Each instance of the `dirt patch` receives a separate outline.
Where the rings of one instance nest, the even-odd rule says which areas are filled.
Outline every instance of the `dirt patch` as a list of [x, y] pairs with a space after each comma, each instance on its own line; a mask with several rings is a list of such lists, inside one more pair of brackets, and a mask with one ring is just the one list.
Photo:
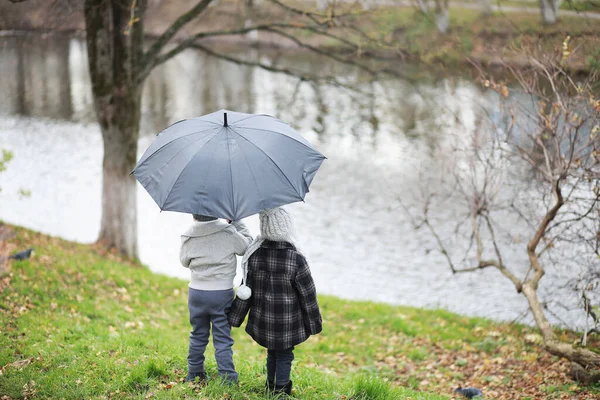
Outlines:
[[12, 239], [16, 236], [13, 228], [9, 226], [4, 224], [0, 224], [0, 277], [4, 276], [10, 272], [9, 256], [14, 249], [14, 244], [7, 242]]
[[4, 224], [0, 224], [0, 242], [6, 241], [11, 239], [15, 237], [16, 235], [13, 228], [9, 226]]

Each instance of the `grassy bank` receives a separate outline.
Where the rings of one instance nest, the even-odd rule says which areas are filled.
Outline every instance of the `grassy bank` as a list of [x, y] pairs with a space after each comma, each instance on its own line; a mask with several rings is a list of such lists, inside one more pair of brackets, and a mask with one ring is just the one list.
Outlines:
[[[565, 64], [578, 72], [588, 72], [600, 68], [600, 20], [563, 15], [555, 25], [544, 25], [539, 13], [497, 11], [489, 16], [483, 16], [479, 10], [461, 8], [457, 5], [450, 4], [450, 24], [448, 33], [441, 34], [437, 31], [434, 14], [425, 15], [412, 6], [382, 6], [364, 12], [358, 3], [337, 3], [335, 15], [345, 15], [331, 31], [360, 45], [362, 54], [375, 54], [390, 58], [398, 58], [425, 63], [436, 67], [455, 68], [474, 61], [485, 66], [504, 64], [519, 67], [528, 65], [528, 57], [534, 55], [542, 59], [552, 55], [562, 56], [562, 43], [568, 35], [572, 52]], [[218, 6], [186, 28], [186, 34], [243, 26], [245, 20], [244, 13], [238, 2], [231, 0], [223, 0]], [[155, 34], [162, 33], [181, 12], [181, 7], [164, 2], [155, 10], [149, 11], [147, 29]], [[303, 24], [308, 21], [294, 14], [287, 13], [267, 2], [255, 10], [256, 24], [267, 23], [274, 21]], [[293, 33], [306, 43], [328, 47], [333, 50], [343, 48], [343, 44], [334, 39], [317, 35], [313, 32], [300, 29]], [[268, 32], [260, 32], [259, 37], [263, 44], [295, 47], [294, 43]], [[311, 2], [295, 1], [286, 3], [298, 8], [319, 13]], [[360, 28], [366, 35], [357, 34], [354, 30], [342, 28], [343, 25]], [[244, 36], [228, 39], [246, 44]], [[520, 3], [521, 6], [532, 7], [527, 3]]]
[[534, 55], [543, 60], [551, 56], [562, 56], [562, 44], [566, 38], [570, 37], [569, 45], [572, 53], [565, 63], [572, 69], [583, 72], [599, 68], [600, 62], [600, 21], [582, 18], [565, 16], [555, 25], [545, 25], [541, 23], [539, 15], [523, 13], [508, 13], [496, 12], [491, 16], [483, 17], [478, 10], [450, 9], [450, 28], [448, 34], [437, 33], [433, 17], [424, 15], [412, 9], [400, 8], [377, 11], [372, 22], [368, 26], [372, 33], [387, 38], [392, 47], [424, 62], [448, 67], [474, 61], [484, 65], [505, 63], [516, 67], [528, 65], [528, 57]]
[[[235, 329], [235, 358], [241, 381], [238, 387], [227, 387], [214, 380], [206, 387], [185, 384], [187, 340], [186, 282], [153, 274], [141, 265], [123, 260], [96, 247], [71, 243], [15, 227], [16, 236], [0, 243], [0, 255], [29, 247], [35, 247], [35, 255], [27, 261], [13, 261], [1, 281], [0, 333], [0, 394], [12, 398], [153, 398], [264, 399], [264, 350], [253, 343], [241, 329]], [[487, 320], [466, 318], [444, 311], [429, 311], [364, 302], [353, 302], [322, 296], [320, 302], [324, 319], [324, 332], [298, 347], [293, 375], [296, 397], [306, 399], [449, 399], [457, 385], [481, 387], [489, 399], [596, 399], [599, 392], [574, 385], [567, 377], [568, 364], [546, 354], [539, 348], [534, 330], [527, 327], [493, 323]], [[207, 363], [209, 375], [217, 375], [210, 350]], [[576, 336], [564, 332], [565, 339], [576, 340]]]

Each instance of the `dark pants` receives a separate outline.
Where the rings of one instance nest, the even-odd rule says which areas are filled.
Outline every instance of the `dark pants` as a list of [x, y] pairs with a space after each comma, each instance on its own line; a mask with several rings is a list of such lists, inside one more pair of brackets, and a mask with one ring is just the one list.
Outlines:
[[295, 355], [293, 353], [294, 347], [282, 350], [277, 350], [267, 349], [267, 377], [269, 381], [274, 383], [277, 388], [285, 386], [290, 380], [291, 365]]
[[238, 377], [232, 358], [232, 347], [234, 342], [231, 336], [231, 328], [226, 315], [231, 306], [234, 295], [233, 289], [211, 291], [199, 290], [189, 288], [188, 303], [192, 328], [190, 336], [188, 359], [188, 372], [198, 375], [205, 373], [204, 364], [205, 357], [204, 353], [209, 340], [210, 330], [212, 325], [213, 342], [215, 349], [215, 356], [220, 376], [229, 381], [237, 381]]

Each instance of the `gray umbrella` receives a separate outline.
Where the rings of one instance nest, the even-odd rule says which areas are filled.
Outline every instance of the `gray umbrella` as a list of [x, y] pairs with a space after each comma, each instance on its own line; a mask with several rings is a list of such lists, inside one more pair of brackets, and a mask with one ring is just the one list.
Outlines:
[[286, 123], [268, 115], [255, 115], [222, 110], [201, 117], [177, 122], [160, 133], [141, 158], [132, 173], [162, 210], [175, 211], [238, 220], [263, 210], [303, 200], [316, 173], [325, 157], [313, 148], [311, 144]]

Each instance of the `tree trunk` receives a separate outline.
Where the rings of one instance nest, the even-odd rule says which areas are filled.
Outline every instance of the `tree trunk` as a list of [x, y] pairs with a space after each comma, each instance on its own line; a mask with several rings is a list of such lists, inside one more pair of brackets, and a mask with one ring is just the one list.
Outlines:
[[528, 258], [534, 274], [521, 285], [520, 289], [527, 300], [537, 326], [543, 338], [545, 349], [550, 353], [568, 360], [582, 373], [573, 377], [586, 384], [596, 379], [600, 379], [598, 371], [600, 367], [600, 355], [584, 348], [576, 348], [570, 344], [558, 341], [555, 336], [551, 325], [547, 319], [538, 298], [537, 291], [539, 283], [545, 274], [536, 249], [546, 233], [549, 225], [555, 218], [561, 207], [565, 204], [561, 186], [561, 179], [553, 182], [554, 193], [556, 201], [543, 218], [536, 232], [527, 245]]
[[435, 15], [435, 21], [438, 32], [444, 34], [448, 31], [449, 25], [449, 19], [448, 0], [436, 0]]
[[328, 10], [329, 4], [328, 0], [317, 0], [316, 4], [317, 8], [317, 10], [322, 11]]
[[423, 13], [423, 14], [427, 14], [429, 12], [428, 1], [429, 0], [416, 0], [419, 11]]
[[556, 23], [558, 19], [561, 0], [540, 0], [540, 8], [543, 21], [546, 24], [552, 24]]
[[141, 110], [141, 84], [138, 79], [143, 48], [143, 32], [142, 19], [133, 17], [142, 14], [145, 7], [145, 1], [141, 0], [128, 4], [118, 0], [86, 0], [85, 4], [86, 36], [90, 74], [96, 114], [101, 128], [104, 146], [102, 197], [102, 215], [99, 241], [108, 246], [130, 257], [138, 257], [137, 228], [136, 188], [134, 177], [129, 175], [136, 163]]
[[487, 16], [488, 16], [492, 15], [493, 11], [490, 0], [479, 0], [480, 8], [481, 6], [481, 11], [482, 15]]
[[22, 41], [16, 39], [17, 63], [17, 113], [21, 115], [26, 115], [27, 108], [26, 101], [26, 80], [24, 55], [24, 51]]
[[70, 39], [59, 37], [52, 40], [55, 42], [51, 45], [56, 51], [59, 62], [51, 66], [50, 68], [54, 67], [59, 70], [55, 72], [57, 81], [62, 83], [58, 85], [59, 91], [58, 96], [60, 103], [57, 107], [58, 109], [58, 113], [53, 113], [54, 115], [58, 115], [67, 120], [71, 118], [73, 114], [73, 110], [71, 94], [70, 63], [69, 65], [70, 43]]
[[[246, 5], [245, 10], [246, 18], [244, 23], [244, 27], [247, 28], [252, 26], [254, 22], [255, 18], [254, 14], [256, 13], [254, 9], [255, 5], [253, 0], [246, 0]], [[258, 30], [254, 30], [247, 33], [247, 39], [250, 45], [254, 46], [258, 45], [259, 39], [259, 34]]]
[[572, 371], [575, 370], [573, 374], [575, 379], [583, 383], [588, 384], [596, 382], [600, 379], [600, 355], [584, 348], [576, 348], [570, 344], [561, 342], [557, 340], [550, 324], [543, 311], [537, 295], [536, 287], [530, 283], [525, 283], [522, 287], [522, 291], [528, 302], [536, 323], [542, 335], [545, 349], [550, 353], [568, 360], [572, 363]]
[[122, 253], [130, 257], [137, 257], [138, 253], [137, 238], [137, 211], [135, 179], [130, 173], [136, 165], [137, 155], [137, 146], [140, 118], [140, 96], [136, 92], [125, 96], [113, 97], [114, 104], [104, 104], [95, 107], [101, 126], [104, 146], [103, 169], [101, 230], [98, 240], [106, 246], [117, 249]]

